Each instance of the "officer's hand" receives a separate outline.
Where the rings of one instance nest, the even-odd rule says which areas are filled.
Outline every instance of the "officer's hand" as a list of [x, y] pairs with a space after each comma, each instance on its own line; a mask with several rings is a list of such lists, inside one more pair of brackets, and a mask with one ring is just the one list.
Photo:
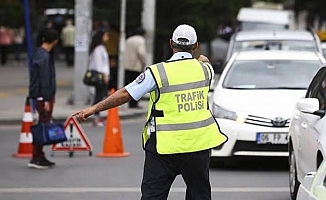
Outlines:
[[78, 120], [79, 119], [81, 121], [85, 121], [87, 118], [95, 113], [95, 109], [93, 107], [89, 107], [89, 108], [84, 109], [80, 111], [78, 111], [73, 114], [72, 115], [72, 116], [76, 116]]
[[44, 101], [44, 110], [48, 112], [50, 111], [50, 102], [46, 101]]
[[198, 58], [198, 61], [206, 62], [210, 62], [208, 58], [206, 56], [202, 55], [201, 54]]
[[104, 76], [104, 82], [107, 86], [109, 82], [109, 77], [108, 76]]

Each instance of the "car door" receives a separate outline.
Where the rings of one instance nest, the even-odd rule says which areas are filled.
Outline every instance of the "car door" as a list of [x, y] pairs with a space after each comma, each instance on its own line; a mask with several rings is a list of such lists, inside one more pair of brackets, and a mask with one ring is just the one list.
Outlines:
[[[321, 117], [311, 114], [306, 113], [302, 113], [302, 120], [300, 125], [301, 131], [301, 141], [299, 141], [299, 148], [301, 151], [302, 158], [301, 162], [302, 170], [306, 173], [312, 171], [317, 171], [317, 156], [318, 142], [323, 129], [326, 117]], [[311, 92], [309, 97], [313, 98], [317, 98], [319, 101], [319, 110], [325, 110], [326, 88], [326, 74], [324, 69], [317, 78], [316, 84], [311, 88]]]
[[[293, 116], [293, 118], [291, 122], [291, 134], [293, 145], [294, 150], [296, 154], [297, 166], [298, 173], [299, 179], [300, 181], [305, 176], [306, 172], [304, 169], [306, 168], [305, 163], [305, 151], [303, 151], [302, 146], [305, 142], [306, 141], [305, 136], [308, 135], [303, 133], [307, 131], [305, 127], [308, 122], [307, 123], [306, 115], [307, 115], [295, 108], [295, 112]], [[321, 68], [316, 74], [309, 85], [309, 86], [306, 93], [305, 98], [309, 98], [312, 97], [313, 91], [315, 91], [317, 87], [318, 84], [322, 78], [325, 71], [325, 68]]]

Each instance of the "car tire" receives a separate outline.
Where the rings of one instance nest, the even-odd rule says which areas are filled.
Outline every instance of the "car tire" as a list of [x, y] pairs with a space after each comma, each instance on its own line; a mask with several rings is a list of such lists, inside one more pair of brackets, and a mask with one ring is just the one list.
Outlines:
[[294, 153], [293, 148], [291, 147], [289, 163], [290, 167], [289, 174], [289, 178], [290, 192], [291, 198], [292, 200], [296, 200], [296, 198], [300, 183], [297, 178], [297, 172], [296, 161]]

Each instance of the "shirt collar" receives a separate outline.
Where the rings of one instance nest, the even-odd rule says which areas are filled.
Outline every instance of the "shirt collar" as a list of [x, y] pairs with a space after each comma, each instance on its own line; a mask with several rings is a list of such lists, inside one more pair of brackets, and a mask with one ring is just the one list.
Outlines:
[[172, 57], [167, 61], [173, 61], [182, 59], [193, 58], [192, 54], [191, 54], [187, 52], [178, 52], [172, 55]]

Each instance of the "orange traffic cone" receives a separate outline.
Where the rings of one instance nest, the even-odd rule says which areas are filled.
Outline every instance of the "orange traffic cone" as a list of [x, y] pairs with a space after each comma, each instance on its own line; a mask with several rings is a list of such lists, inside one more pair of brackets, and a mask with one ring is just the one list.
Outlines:
[[[128, 156], [131, 154], [128, 152], [124, 152], [123, 147], [121, 133], [120, 121], [118, 113], [118, 108], [116, 107], [108, 110], [108, 114], [107, 118], [105, 134], [103, 146], [103, 152], [97, 154], [97, 157], [123, 157]], [[115, 92], [113, 88], [110, 93], [112, 94]]]
[[31, 109], [30, 100], [28, 96], [26, 99], [25, 105], [25, 109], [22, 121], [21, 132], [20, 136], [20, 140], [17, 153], [13, 154], [14, 157], [23, 158], [28, 158], [32, 157], [32, 134], [30, 130], [31, 127], [33, 123], [33, 119]]

